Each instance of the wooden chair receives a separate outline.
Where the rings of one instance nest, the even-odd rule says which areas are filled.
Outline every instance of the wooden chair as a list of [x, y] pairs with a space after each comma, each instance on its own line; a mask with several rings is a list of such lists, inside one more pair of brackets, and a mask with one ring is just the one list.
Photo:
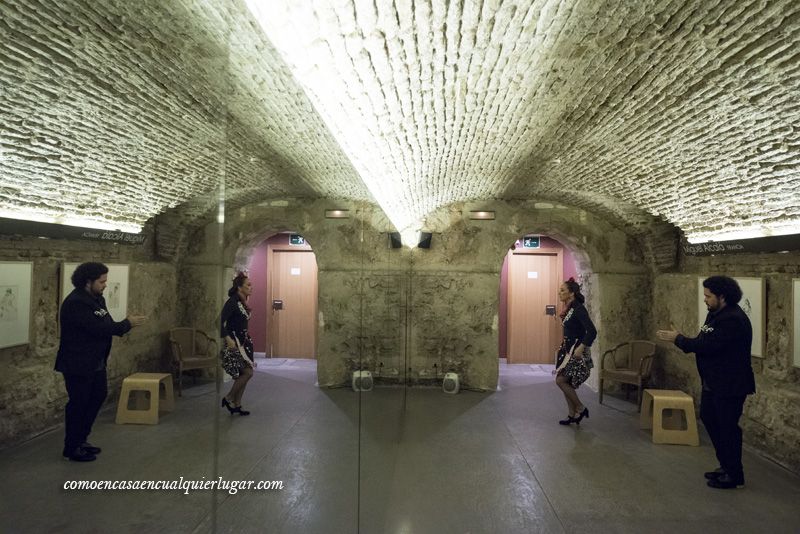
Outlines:
[[172, 367], [177, 372], [178, 384], [178, 395], [182, 397], [182, 376], [184, 371], [199, 369], [214, 369], [214, 375], [216, 380], [219, 365], [217, 341], [204, 332], [193, 328], [183, 327], [170, 329], [169, 337], [172, 353]]
[[652, 363], [655, 355], [655, 343], [643, 340], [634, 340], [622, 343], [603, 353], [600, 362], [599, 385], [599, 403], [602, 404], [604, 380], [609, 380], [638, 386], [638, 397], [637, 401], [638, 411], [641, 411], [642, 395], [642, 388], [650, 380]]

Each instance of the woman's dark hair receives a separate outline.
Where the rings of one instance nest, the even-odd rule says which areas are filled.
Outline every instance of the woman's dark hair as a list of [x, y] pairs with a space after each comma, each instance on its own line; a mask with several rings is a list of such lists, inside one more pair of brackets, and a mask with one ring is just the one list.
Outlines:
[[703, 280], [703, 287], [707, 288], [713, 294], [718, 297], [724, 296], [726, 304], [739, 304], [743, 294], [741, 289], [736, 280], [732, 278], [724, 276], [713, 276]]
[[100, 278], [103, 274], [107, 274], [109, 270], [107, 266], [98, 262], [86, 262], [77, 267], [71, 276], [71, 281], [73, 286], [80, 289], [84, 288], [87, 283], [91, 283]]
[[574, 278], [570, 277], [567, 281], [564, 282], [569, 292], [573, 294], [576, 301], [582, 304], [585, 302], [585, 298], [581, 291], [581, 286], [576, 282]]
[[232, 282], [232, 287], [228, 291], [228, 296], [232, 297], [237, 294], [238, 289], [241, 287], [248, 278], [247, 274], [241, 271], [237, 273]]

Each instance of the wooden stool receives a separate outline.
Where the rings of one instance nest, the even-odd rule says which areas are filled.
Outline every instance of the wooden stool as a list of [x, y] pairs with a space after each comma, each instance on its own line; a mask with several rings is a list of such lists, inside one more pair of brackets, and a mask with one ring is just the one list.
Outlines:
[[[695, 414], [693, 397], [679, 390], [644, 389], [640, 418], [640, 428], [645, 429], [652, 428], [652, 443], [684, 444], [694, 446], [699, 446], [699, 439]], [[677, 411], [685, 413], [686, 429], [680, 429], [681, 418]], [[665, 418], [662, 413], [666, 409], [671, 409], [674, 414]]]
[[[174, 409], [172, 375], [167, 373], [136, 373], [127, 377], [123, 381], [116, 414], [116, 424], [130, 423], [139, 424], [158, 424], [159, 418], [159, 408], [165, 411], [170, 411]], [[134, 394], [136, 408], [131, 411], [128, 407], [131, 394]], [[164, 386], [164, 397], [160, 396], [160, 386], [163, 382]], [[144, 392], [149, 392], [149, 406], [145, 399]]]

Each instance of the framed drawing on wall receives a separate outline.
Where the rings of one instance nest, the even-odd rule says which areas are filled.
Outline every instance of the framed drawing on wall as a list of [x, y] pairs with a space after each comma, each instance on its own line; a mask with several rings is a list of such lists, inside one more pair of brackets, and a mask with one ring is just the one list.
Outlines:
[[0, 348], [10, 347], [29, 343], [29, 337], [31, 302], [32, 262], [0, 262]]
[[[122, 321], [127, 315], [127, 308], [129, 281], [129, 266], [117, 264], [106, 264], [109, 269], [107, 285], [103, 294], [109, 312], [114, 321]], [[64, 262], [62, 265], [61, 278], [61, 299], [59, 306], [74, 288], [71, 281], [71, 277], [79, 263]]]
[[[733, 277], [738, 283], [743, 293], [742, 300], [738, 303], [750, 319], [753, 331], [753, 336], [751, 352], [751, 356], [764, 358], [764, 335], [766, 323], [765, 280], [761, 278]], [[698, 282], [698, 328], [703, 325], [708, 311], [704, 302], [703, 281], [708, 277], [699, 277]]]
[[800, 367], [800, 279], [793, 279], [792, 284], [793, 320], [792, 318], [793, 328], [793, 365], [796, 367]]

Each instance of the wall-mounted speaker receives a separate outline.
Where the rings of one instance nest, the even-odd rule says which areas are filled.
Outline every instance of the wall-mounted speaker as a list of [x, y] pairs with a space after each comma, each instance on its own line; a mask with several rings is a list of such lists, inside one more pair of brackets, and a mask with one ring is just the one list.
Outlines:
[[372, 375], [370, 371], [354, 371], [352, 377], [352, 387], [354, 391], [368, 391], [372, 390], [373, 386], [373, 379]]
[[453, 372], [449, 372], [445, 374], [443, 382], [443, 392], [450, 394], [457, 394], [460, 388], [460, 384], [459, 375]]
[[400, 248], [402, 247], [401, 236], [399, 232], [394, 232], [387, 234], [389, 235], [390, 243], [391, 248]]
[[419, 242], [418, 247], [424, 249], [429, 249], [431, 245], [432, 234], [428, 232], [420, 232]]

